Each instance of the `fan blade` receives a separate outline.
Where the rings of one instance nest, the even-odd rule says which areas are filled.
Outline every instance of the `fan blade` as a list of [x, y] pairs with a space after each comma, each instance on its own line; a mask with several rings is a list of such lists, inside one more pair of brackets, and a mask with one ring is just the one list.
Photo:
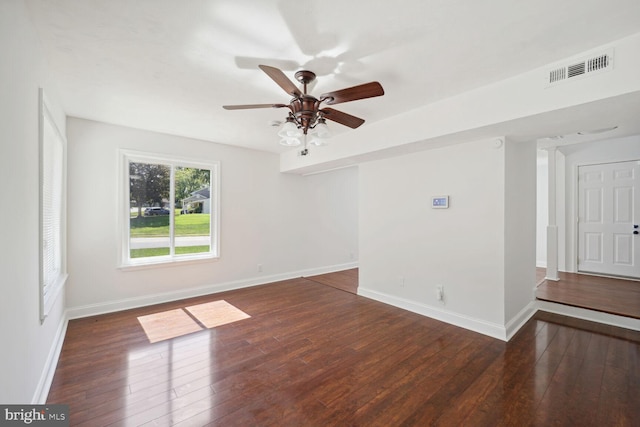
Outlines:
[[224, 105], [223, 108], [227, 110], [252, 109], [265, 108], [281, 108], [289, 106], [285, 104], [249, 104], [247, 105]]
[[377, 82], [372, 82], [364, 84], [340, 90], [323, 94], [320, 96], [320, 100], [326, 102], [326, 104], [331, 105], [362, 99], [385, 95], [381, 84]]
[[357, 128], [365, 122], [365, 120], [349, 114], [330, 108], [325, 108], [319, 111], [323, 112], [323, 117], [354, 129]]
[[302, 95], [302, 93], [296, 86], [280, 69], [273, 67], [265, 65], [259, 65], [260, 70], [261, 69], [270, 77], [282, 88], [289, 94], [295, 97], [298, 97]]

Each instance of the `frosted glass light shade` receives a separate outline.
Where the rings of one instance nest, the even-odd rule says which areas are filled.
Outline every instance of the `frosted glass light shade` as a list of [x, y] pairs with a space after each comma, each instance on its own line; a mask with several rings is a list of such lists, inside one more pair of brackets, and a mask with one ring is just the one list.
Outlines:
[[313, 138], [310, 142], [311, 145], [318, 146], [324, 146], [328, 145], [328, 142], [326, 140], [326, 139]]
[[278, 134], [280, 136], [284, 138], [300, 138], [303, 134], [302, 130], [297, 127], [292, 121], [286, 121], [282, 126]]
[[291, 147], [299, 146], [301, 143], [299, 139], [295, 138], [284, 138], [280, 140], [280, 145]]
[[331, 133], [329, 128], [328, 125], [324, 122], [323, 118], [314, 128], [311, 132], [311, 135], [316, 138], [324, 139], [329, 138], [331, 137]]

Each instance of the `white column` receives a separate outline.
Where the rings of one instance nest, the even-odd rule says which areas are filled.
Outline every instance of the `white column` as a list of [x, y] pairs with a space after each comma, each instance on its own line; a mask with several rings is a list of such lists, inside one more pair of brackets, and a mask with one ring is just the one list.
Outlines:
[[556, 200], [556, 176], [557, 172], [556, 167], [556, 147], [551, 147], [547, 149], [548, 151], [548, 215], [547, 238], [547, 257], [546, 280], [559, 281], [558, 270], [558, 236]]

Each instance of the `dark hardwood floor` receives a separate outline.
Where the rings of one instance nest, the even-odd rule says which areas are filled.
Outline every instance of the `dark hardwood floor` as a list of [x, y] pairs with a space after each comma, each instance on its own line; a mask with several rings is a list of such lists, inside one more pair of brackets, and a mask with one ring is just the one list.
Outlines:
[[[71, 425], [292, 426], [422, 426], [434, 424], [454, 426], [541, 425], [591, 426], [638, 425], [640, 418], [640, 333], [539, 312], [507, 343], [437, 321], [303, 278], [116, 313], [70, 321], [47, 403], [69, 403]], [[226, 319], [249, 317], [209, 329], [203, 325], [214, 317], [205, 303], [226, 300], [225, 311], [234, 314]], [[176, 337], [152, 343], [137, 318], [142, 316], [147, 329], [157, 328]], [[190, 318], [198, 332], [187, 333]]]
[[628, 280], [579, 274], [559, 272], [559, 281], [544, 280], [544, 269], [537, 268], [538, 279], [542, 271], [542, 276], [535, 293], [537, 299], [559, 303], [633, 318], [640, 319], [640, 281]]
[[353, 294], [357, 294], [358, 282], [358, 267], [353, 269], [350, 269], [327, 274], [306, 277], [306, 279], [349, 292]]

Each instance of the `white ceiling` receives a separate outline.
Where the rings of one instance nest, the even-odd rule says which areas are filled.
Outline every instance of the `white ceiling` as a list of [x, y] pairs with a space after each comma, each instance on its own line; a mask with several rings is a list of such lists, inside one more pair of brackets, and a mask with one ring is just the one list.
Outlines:
[[[394, 116], [432, 102], [533, 69], [640, 31], [640, 0], [545, 0], [527, 1], [501, 0], [408, 0], [397, 2], [386, 0], [226, 0], [26, 0], [59, 88], [63, 110], [72, 116], [274, 152], [281, 151], [271, 121], [285, 119], [284, 110], [271, 109], [228, 111], [221, 108], [224, 104], [287, 103], [290, 97], [256, 66], [261, 63], [282, 68], [293, 81], [294, 70], [306, 68], [319, 75], [312, 93], [317, 94], [376, 80], [385, 87], [385, 96], [338, 105], [337, 109], [366, 119], [368, 123]], [[333, 133], [349, 132], [348, 128], [330, 122]]]

